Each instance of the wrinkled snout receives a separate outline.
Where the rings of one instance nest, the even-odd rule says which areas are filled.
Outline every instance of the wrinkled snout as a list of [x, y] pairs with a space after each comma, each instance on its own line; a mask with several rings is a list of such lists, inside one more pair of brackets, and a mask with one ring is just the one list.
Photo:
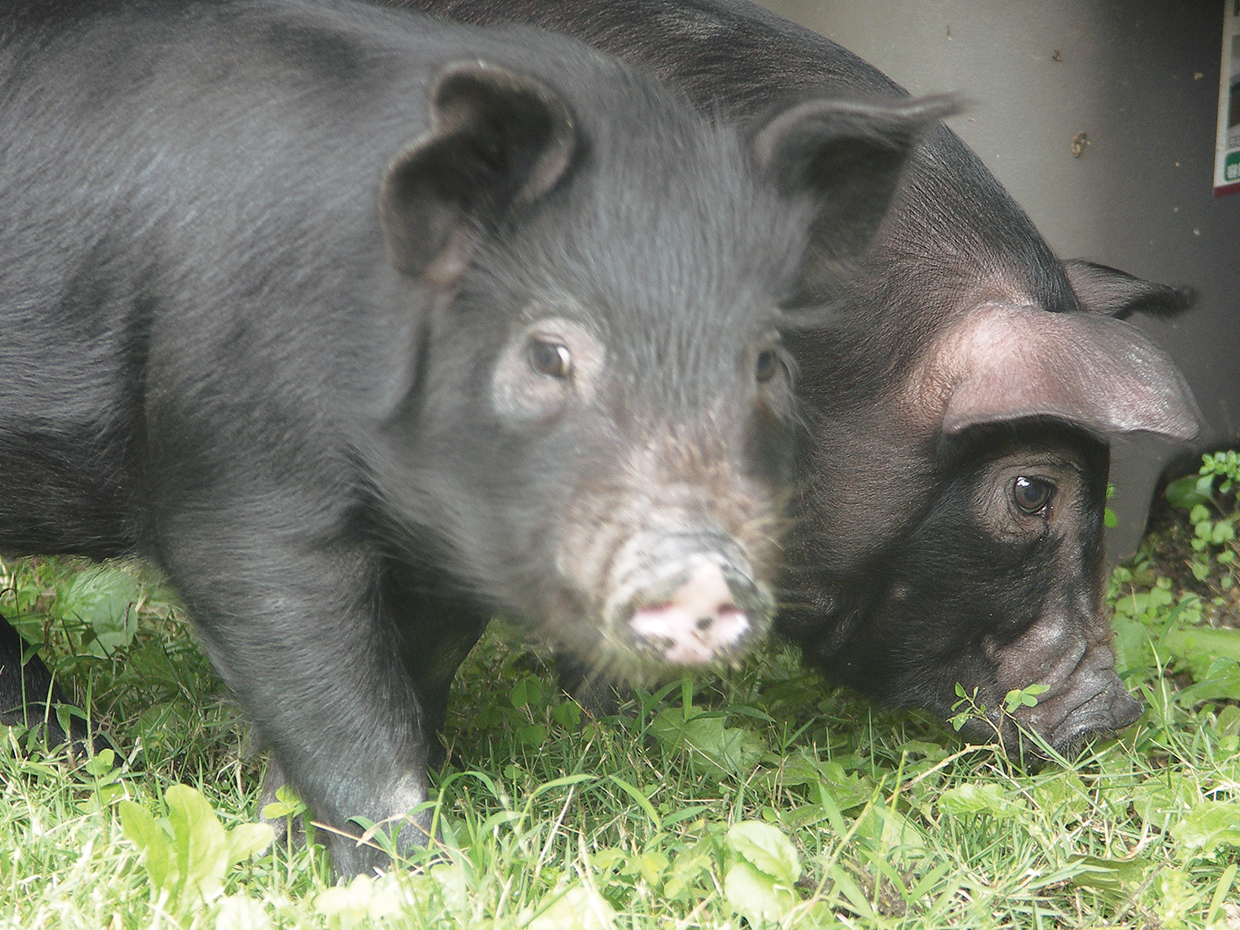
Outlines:
[[1089, 739], [1109, 735], [1135, 723], [1144, 710], [1142, 703], [1128, 692], [1115, 670], [1113, 651], [1107, 645], [1091, 644], [1071, 673], [1065, 678], [1060, 686], [1041, 696], [1037, 706], [1017, 713], [1022, 724], [1039, 733], [1062, 755], [1072, 755]]
[[606, 606], [604, 620], [611, 637], [647, 660], [662, 665], [693, 667], [736, 661], [767, 633], [774, 611], [774, 597], [754, 580], [753, 570], [737, 544], [728, 536], [706, 531], [670, 534], [644, 533], [628, 541], [617, 555], [612, 572], [612, 595]]

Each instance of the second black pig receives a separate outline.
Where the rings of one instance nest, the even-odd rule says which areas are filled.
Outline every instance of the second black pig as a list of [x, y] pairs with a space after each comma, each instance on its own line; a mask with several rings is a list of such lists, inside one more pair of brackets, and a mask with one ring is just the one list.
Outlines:
[[[790, 301], [866, 244], [882, 217], [917, 134], [948, 108], [942, 103], [801, 101], [742, 135], [705, 121], [655, 84], [582, 45], [525, 30], [479, 31], [342, 2], [9, 2], [0, 13], [0, 215], [0, 475], [0, 549], [153, 557], [178, 589], [214, 664], [319, 819], [330, 825], [334, 866], [348, 874], [385, 861], [348, 837], [355, 817], [384, 822], [424, 803], [453, 671], [494, 611], [518, 618], [591, 666], [624, 678], [736, 659], [761, 638], [772, 617], [775, 554], [800, 426], [782, 331], [810, 325]], [[431, 816], [422, 810], [399, 842], [420, 842]]]

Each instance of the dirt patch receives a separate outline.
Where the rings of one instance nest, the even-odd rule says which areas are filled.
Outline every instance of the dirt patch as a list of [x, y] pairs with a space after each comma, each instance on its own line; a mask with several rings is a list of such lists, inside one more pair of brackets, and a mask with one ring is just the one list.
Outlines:
[[[1137, 557], [1137, 561], [1144, 561], [1156, 574], [1170, 579], [1175, 589], [1197, 593], [1203, 601], [1203, 621], [1212, 626], [1240, 628], [1240, 558], [1229, 566], [1218, 563], [1217, 556], [1222, 551], [1240, 552], [1236, 541], [1209, 547], [1208, 572], [1200, 579], [1193, 568], [1205, 564], [1203, 555], [1192, 547], [1196, 532], [1187, 511], [1171, 506], [1160, 492], [1152, 505], [1147, 533]], [[1237, 512], [1236, 496], [1233, 492], [1219, 500], [1233, 517]]]

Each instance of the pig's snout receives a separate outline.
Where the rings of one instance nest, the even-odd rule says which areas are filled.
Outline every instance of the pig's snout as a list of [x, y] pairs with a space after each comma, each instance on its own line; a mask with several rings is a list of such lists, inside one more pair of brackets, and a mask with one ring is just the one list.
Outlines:
[[[1105, 736], [1123, 729], [1136, 722], [1144, 711], [1143, 703], [1130, 694], [1112, 668], [1107, 668], [1100, 673], [1086, 676], [1068, 696], [1068, 701], [1079, 701], [1052, 732], [1051, 744], [1064, 755], [1070, 754], [1085, 741], [1096, 736]], [[1105, 648], [1105, 656], [1110, 656], [1110, 650]]]
[[1110, 728], [1115, 731], [1124, 729], [1133, 724], [1141, 717], [1145, 709], [1143, 703], [1126, 690], [1121, 681], [1118, 688], [1112, 687], [1109, 696], [1109, 707], [1107, 713], [1110, 719]]
[[1093, 738], [1110, 735], [1133, 724], [1143, 714], [1143, 704], [1128, 692], [1115, 671], [1113, 651], [1106, 645], [1092, 643], [1087, 645], [1080, 660], [1072, 671], [1064, 677], [1060, 685], [1044, 695], [1034, 708], [1017, 712], [1025, 725], [1044, 735], [1056, 750], [1066, 756], [1074, 755], [1085, 742]]
[[619, 576], [608, 609], [610, 629], [629, 640], [637, 651], [669, 665], [700, 666], [737, 659], [765, 634], [773, 613], [773, 598], [753, 580], [751, 567], [731, 539], [710, 534], [633, 539], [620, 553], [613, 577]]
[[704, 558], [699, 558], [696, 565], [666, 602], [636, 610], [629, 623], [631, 629], [640, 639], [653, 644], [663, 644], [662, 656], [668, 662], [680, 665], [707, 665], [743, 640], [752, 628], [747, 613], [738, 606], [719, 566]]

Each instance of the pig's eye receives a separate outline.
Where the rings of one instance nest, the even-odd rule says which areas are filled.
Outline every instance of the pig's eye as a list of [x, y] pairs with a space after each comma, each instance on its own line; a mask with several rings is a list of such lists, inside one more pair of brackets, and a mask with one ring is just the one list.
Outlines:
[[1046, 509], [1054, 495], [1055, 487], [1051, 482], [1038, 478], [1020, 476], [1015, 479], [1012, 488], [1013, 499], [1020, 510], [1031, 515], [1039, 513]]
[[558, 379], [568, 378], [572, 373], [572, 358], [568, 348], [560, 343], [537, 340], [531, 343], [528, 350], [528, 358], [530, 366], [538, 373]]
[[777, 374], [781, 363], [777, 352], [773, 349], [765, 349], [758, 354], [755, 364], [755, 377], [758, 383], [767, 383]]

